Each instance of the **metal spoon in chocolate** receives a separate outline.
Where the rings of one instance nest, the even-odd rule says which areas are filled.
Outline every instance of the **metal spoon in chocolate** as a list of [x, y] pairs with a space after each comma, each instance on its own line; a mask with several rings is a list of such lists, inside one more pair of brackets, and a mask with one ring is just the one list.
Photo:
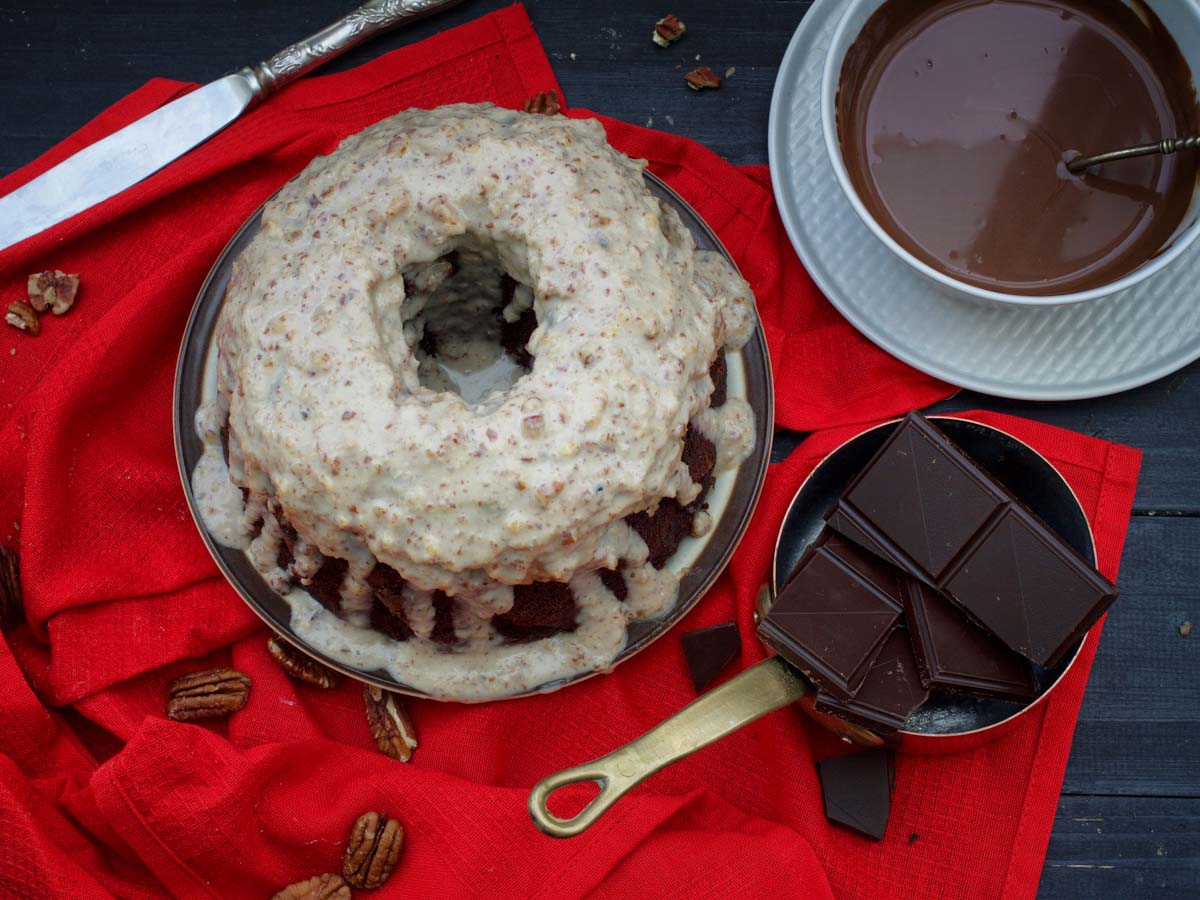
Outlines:
[[1169, 138], [1159, 142], [1141, 145], [1089, 156], [1081, 156], [1067, 163], [1067, 170], [1073, 174], [1080, 174], [1095, 166], [1122, 160], [1152, 155], [1168, 155], [1182, 151], [1200, 148], [1200, 135], [1193, 135], [1182, 138]]

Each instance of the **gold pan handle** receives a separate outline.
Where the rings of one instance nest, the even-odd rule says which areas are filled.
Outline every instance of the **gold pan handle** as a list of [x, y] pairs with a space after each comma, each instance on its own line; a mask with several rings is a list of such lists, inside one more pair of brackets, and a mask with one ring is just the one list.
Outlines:
[[[591, 762], [551, 775], [534, 786], [527, 805], [535, 825], [546, 834], [558, 838], [572, 837], [583, 832], [628, 791], [662, 768], [723, 737], [766, 714], [789, 704], [814, 690], [809, 682], [780, 659], [773, 656], [744, 671], [723, 685], [703, 695], [675, 715], [625, 746]], [[574, 818], [564, 819], [552, 814], [547, 805], [548, 797], [560, 787], [594, 780], [601, 787], [599, 792]]]

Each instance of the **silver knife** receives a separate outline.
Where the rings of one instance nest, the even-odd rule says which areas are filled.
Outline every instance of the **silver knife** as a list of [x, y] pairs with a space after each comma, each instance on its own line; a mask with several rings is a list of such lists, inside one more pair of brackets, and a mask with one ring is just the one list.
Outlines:
[[116, 195], [149, 176], [222, 130], [240, 115], [282, 87], [359, 44], [397, 26], [456, 5], [462, 0], [370, 0], [343, 18], [263, 62], [212, 82], [166, 105], [79, 152], [0, 200], [0, 251]]

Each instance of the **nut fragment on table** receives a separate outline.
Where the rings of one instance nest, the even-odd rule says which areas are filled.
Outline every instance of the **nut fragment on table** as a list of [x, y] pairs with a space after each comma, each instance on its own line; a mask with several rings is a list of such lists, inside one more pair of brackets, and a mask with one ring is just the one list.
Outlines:
[[673, 14], [669, 14], [656, 22], [652, 35], [653, 42], [662, 47], [667, 47], [682, 37], [686, 30], [686, 25]]
[[351, 896], [350, 888], [341, 875], [333, 874], [323, 874], [285, 887], [273, 896], [271, 900], [350, 900]]
[[402, 762], [408, 761], [417, 745], [416, 733], [403, 701], [397, 694], [372, 685], [365, 685], [364, 692], [367, 720], [371, 734], [381, 752], [392, 758]]
[[690, 88], [694, 90], [700, 90], [708, 88], [715, 89], [719, 88], [721, 83], [720, 77], [708, 66], [701, 66], [687, 73], [684, 77]]
[[341, 683], [342, 676], [297, 649], [288, 642], [274, 636], [267, 641], [268, 651], [277, 664], [290, 676], [298, 680], [323, 689], [331, 689]]
[[40, 324], [38, 315], [34, 308], [28, 304], [20, 301], [14, 301], [9, 307], [6, 316], [6, 322], [10, 325], [35, 336], [40, 333]]
[[29, 275], [27, 289], [30, 303], [37, 312], [51, 311], [56, 315], [61, 315], [67, 312], [74, 303], [80, 283], [80, 277], [76, 274], [67, 274], [58, 269]]
[[528, 113], [546, 115], [555, 115], [561, 113], [561, 104], [556, 90], [552, 89], [535, 94], [529, 98], [524, 105], [524, 111]]
[[388, 819], [386, 815], [371, 811], [361, 815], [352, 827], [343, 862], [343, 876], [349, 884], [362, 889], [375, 889], [381, 886], [391, 874], [398, 860], [403, 846], [404, 829], [396, 819]]
[[23, 601], [19, 576], [19, 562], [17, 554], [9, 548], [0, 546], [0, 628], [13, 626], [19, 623], [23, 615]]
[[168, 686], [167, 714], [169, 718], [180, 721], [225, 717], [243, 708], [247, 702], [251, 681], [244, 673], [230, 668], [219, 668], [187, 674], [176, 679]]

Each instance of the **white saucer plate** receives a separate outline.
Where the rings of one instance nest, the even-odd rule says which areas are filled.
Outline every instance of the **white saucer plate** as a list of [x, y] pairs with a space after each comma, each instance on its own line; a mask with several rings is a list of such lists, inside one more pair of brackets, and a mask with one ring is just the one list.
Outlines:
[[772, 98], [769, 131], [769, 158], [773, 185], [782, 220], [800, 259], [829, 300], [858, 330], [886, 351], [922, 371], [956, 385], [997, 396], [1038, 400], [1065, 400], [1110, 395], [1166, 376], [1200, 357], [1200, 246], [1186, 252], [1171, 266], [1127, 291], [1072, 306], [1037, 309], [987, 306], [943, 295], [925, 278], [899, 260], [865, 226], [847, 200], [828, 158], [821, 127], [821, 76], [828, 42], [844, 7], [840, 0], [816, 0], [797, 28], [782, 62]]

